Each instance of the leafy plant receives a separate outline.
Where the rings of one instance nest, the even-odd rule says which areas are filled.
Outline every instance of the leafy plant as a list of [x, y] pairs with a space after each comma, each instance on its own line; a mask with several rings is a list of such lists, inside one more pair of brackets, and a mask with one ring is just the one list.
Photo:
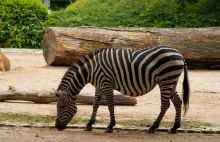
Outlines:
[[66, 8], [66, 6], [67, 6], [71, 3], [77, 0], [51, 0], [50, 3], [50, 9], [54, 11], [56, 11]]
[[41, 46], [42, 37], [44, 30], [43, 26], [44, 26], [47, 14], [47, 6], [46, 6], [42, 4], [37, 0], [1, 0], [0, 3], [0, 47], [15, 48], [40, 48]]
[[201, 27], [220, 26], [220, 0], [116, 0], [78, 0], [69, 6], [64, 10], [49, 14], [46, 26], [68, 26], [68, 27], [85, 25], [88, 26], [98, 26], [115, 27], [119, 26], [128, 27]]

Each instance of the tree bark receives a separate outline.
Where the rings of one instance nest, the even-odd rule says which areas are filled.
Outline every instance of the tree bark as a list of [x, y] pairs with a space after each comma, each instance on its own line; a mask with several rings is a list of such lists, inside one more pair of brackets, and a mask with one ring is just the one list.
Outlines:
[[[48, 91], [33, 91], [27, 90], [29, 91], [23, 90], [19, 90], [12, 86], [10, 86], [8, 91], [4, 92], [0, 92], [0, 101], [11, 100], [16, 100], [29, 101], [37, 103], [44, 103], [57, 102], [57, 98], [58, 99], [55, 95], [54, 92]], [[137, 102], [136, 98], [132, 97], [125, 96], [125, 95], [120, 94], [114, 96], [114, 104], [117, 105], [136, 105], [137, 103]], [[94, 96], [91, 96], [83, 94], [79, 94], [77, 97], [76, 102], [82, 104], [93, 104]], [[102, 98], [101, 103], [101, 105], [106, 105], [107, 103], [105, 99], [106, 98]]]
[[76, 27], [70, 28], [54, 27], [46, 29], [44, 36], [43, 43], [43, 52], [45, 60], [48, 65], [69, 65], [76, 60], [82, 56], [88, 53], [101, 48], [111, 47], [115, 48], [143, 48], [151, 46], [157, 46], [164, 45], [172, 47], [178, 49], [182, 53], [186, 60], [187, 64], [190, 68], [217, 69], [220, 69], [220, 27], [210, 28], [108, 28], [86, 27]]

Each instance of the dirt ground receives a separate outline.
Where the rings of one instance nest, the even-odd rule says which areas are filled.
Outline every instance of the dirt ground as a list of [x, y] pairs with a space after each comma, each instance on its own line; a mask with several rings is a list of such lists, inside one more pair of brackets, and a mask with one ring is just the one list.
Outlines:
[[[0, 72], [0, 92], [7, 90], [10, 85], [15, 86], [16, 88], [28, 90], [50, 90], [53, 88], [57, 88], [62, 78], [68, 67], [53, 67], [47, 65], [42, 54], [42, 51], [38, 50], [29, 50], [1, 49], [11, 61], [11, 71], [7, 72]], [[125, 132], [115, 133], [111, 135], [98, 132], [87, 133], [76, 130], [69, 130], [60, 132], [53, 130], [43, 130], [33, 129], [29, 130], [18, 128], [14, 129], [5, 128], [0, 131], [0, 141], [8, 141], [11, 133], [19, 142], [21, 137], [23, 141], [27, 140], [32, 141], [50, 141], [50, 138], [57, 137], [56, 141], [63, 139], [66, 141], [72, 141], [77, 139], [83, 137], [82, 141], [90, 141], [90, 137], [95, 138], [91, 141], [98, 141], [102, 140], [109, 141], [116, 141], [118, 137], [121, 141], [129, 141], [132, 137], [134, 141], [142, 141], [146, 139], [150, 141], [160, 140], [173, 141], [185, 141], [186, 137], [191, 141], [196, 140], [206, 140], [210, 138], [215, 141], [220, 138], [220, 135], [212, 135], [212, 138], [205, 134], [204, 139], [198, 134], [179, 134], [175, 136], [167, 136], [163, 134], [153, 135], [135, 134], [130, 136], [129, 132]], [[189, 71], [189, 75], [191, 87], [190, 106], [188, 113], [184, 119], [194, 121], [192, 120], [198, 121], [209, 122], [220, 125], [220, 71], [210, 71], [202, 70], [200, 71]], [[115, 106], [116, 119], [141, 119], [145, 118], [150, 119], [154, 119], [158, 116], [160, 108], [160, 96], [158, 86], [153, 91], [143, 96], [137, 98], [138, 102], [136, 106]], [[20, 102], [0, 102], [0, 112], [21, 112], [34, 114], [51, 115], [56, 115], [56, 103], [46, 104], [36, 104], [29, 102], [22, 103]], [[90, 117], [92, 110], [92, 105], [78, 105], [78, 109], [77, 116]], [[175, 110], [172, 104], [163, 119], [173, 121], [175, 116]], [[107, 106], [100, 106], [97, 117], [108, 118], [109, 114]], [[87, 84], [81, 92], [82, 93], [94, 95], [94, 87]], [[181, 95], [182, 85], [182, 79], [181, 77], [178, 86], [178, 91]], [[39, 134], [39, 136], [34, 137], [35, 134]], [[74, 136], [79, 135], [78, 138]], [[19, 129], [19, 131], [15, 130]]]
[[165, 133], [158, 133], [150, 135], [145, 132], [137, 132], [123, 131], [115, 132], [110, 134], [106, 133], [102, 133], [104, 132], [100, 130], [95, 130], [91, 132], [85, 132], [81, 129], [67, 129], [64, 131], [58, 131], [54, 129], [41, 129], [13, 128], [9, 128], [1, 127], [0, 134], [0, 141], [3, 142], [22, 142], [26, 141], [31, 142], [104, 142], [146, 142], [144, 141], [153, 142], [162, 142], [160, 141], [167, 142], [196, 142], [194, 141], [203, 142], [218, 142], [220, 138], [220, 134], [185, 134], [169, 135]]

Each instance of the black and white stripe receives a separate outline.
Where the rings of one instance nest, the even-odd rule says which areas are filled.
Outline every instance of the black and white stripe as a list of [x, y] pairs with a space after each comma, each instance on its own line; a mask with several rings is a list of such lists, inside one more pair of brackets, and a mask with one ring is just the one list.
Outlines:
[[[107, 132], [112, 132], [112, 129], [115, 124], [114, 105], [114, 99], [113, 90], [117, 90], [124, 94], [131, 96], [139, 96], [149, 93], [158, 83], [161, 93], [161, 111], [157, 119], [149, 130], [149, 133], [154, 133], [156, 128], [158, 128], [163, 117], [170, 105], [170, 98], [174, 105], [176, 110], [176, 116], [174, 125], [170, 132], [173, 133], [180, 127], [181, 115], [181, 109], [182, 101], [176, 91], [176, 87], [179, 77], [184, 69], [183, 93], [184, 111], [186, 113], [188, 109], [189, 93], [189, 85], [186, 64], [181, 54], [175, 49], [164, 46], [159, 47], [153, 47], [146, 49], [121, 49], [109, 48], [94, 52], [81, 58], [71, 66], [64, 76], [60, 84], [57, 92], [59, 99], [57, 106], [57, 110], [58, 112], [56, 126], [65, 125], [71, 120], [76, 111], [76, 107], [67, 106], [67, 102], [70, 102], [75, 105], [75, 100], [77, 95], [86, 84], [89, 83], [96, 87], [96, 91], [92, 116], [87, 126], [86, 130], [91, 130], [94, 123], [96, 115], [102, 96], [104, 95], [108, 103], [110, 114], [110, 123], [106, 131]], [[62, 109], [60, 104], [61, 100], [65, 102], [65, 109]], [[66, 121], [62, 121], [67, 117]]]

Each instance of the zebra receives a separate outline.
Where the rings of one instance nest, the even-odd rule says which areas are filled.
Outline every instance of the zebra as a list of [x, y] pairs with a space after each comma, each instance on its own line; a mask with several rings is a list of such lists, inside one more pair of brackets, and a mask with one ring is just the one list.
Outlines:
[[[149, 92], [158, 84], [161, 94], [161, 109], [159, 114], [153, 125], [149, 128], [148, 133], [155, 133], [155, 131], [159, 126], [162, 119], [170, 105], [170, 99], [174, 105], [176, 112], [174, 126], [170, 129], [169, 133], [176, 133], [181, 124], [181, 112], [182, 100], [184, 105], [183, 109], [184, 115], [187, 113], [189, 106], [189, 94], [190, 90], [189, 86], [187, 64], [179, 51], [173, 48], [166, 46], [155, 47], [142, 49], [131, 49], [107, 48], [89, 54], [82, 57], [72, 64], [64, 75], [58, 88], [55, 93], [58, 98], [57, 107], [57, 116], [55, 126], [58, 130], [63, 130], [77, 112], [76, 101], [77, 95], [87, 83], [91, 83], [95, 88], [95, 98], [93, 104], [93, 111], [90, 119], [86, 126], [85, 131], [92, 131], [92, 126], [96, 120], [96, 114], [103, 96], [105, 96], [110, 114], [110, 122], [105, 131], [107, 133], [113, 132], [113, 127], [116, 125], [114, 109], [114, 97], [113, 90], [117, 90], [123, 94], [134, 97], [143, 95]], [[183, 89], [183, 99], [181, 99], [176, 90], [176, 88], [180, 75], [184, 70]]]

